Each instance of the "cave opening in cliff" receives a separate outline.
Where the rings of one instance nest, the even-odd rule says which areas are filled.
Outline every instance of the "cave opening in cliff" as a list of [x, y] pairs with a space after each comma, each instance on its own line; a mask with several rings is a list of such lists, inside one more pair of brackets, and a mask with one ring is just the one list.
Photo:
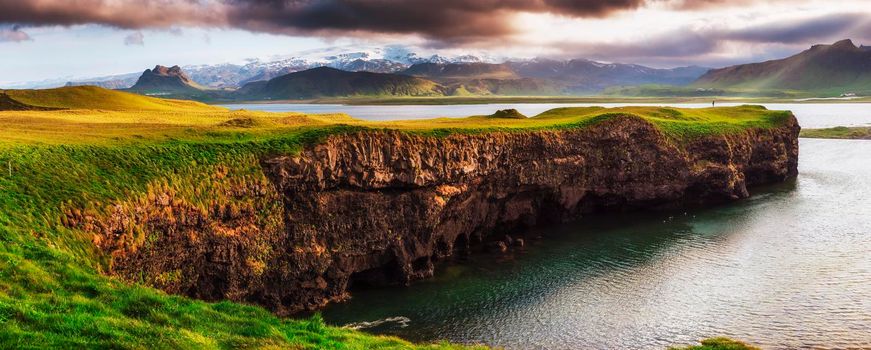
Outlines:
[[352, 273], [349, 278], [348, 287], [349, 290], [362, 289], [387, 286], [399, 283], [402, 279], [403, 274], [400, 266], [395, 258], [384, 265]]
[[412, 262], [412, 268], [414, 272], [422, 271], [430, 269], [430, 258], [428, 257], [422, 257], [417, 259]]
[[469, 244], [469, 238], [463, 234], [459, 234], [455, 239], [453, 246], [453, 253], [457, 254], [464, 253], [468, 252]]

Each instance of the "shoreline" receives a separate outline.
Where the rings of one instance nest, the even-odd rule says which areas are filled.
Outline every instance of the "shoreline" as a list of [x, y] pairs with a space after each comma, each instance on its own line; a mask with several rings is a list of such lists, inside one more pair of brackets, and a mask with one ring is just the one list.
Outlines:
[[800, 138], [819, 139], [831, 139], [854, 140], [871, 140], [871, 126], [860, 126], [856, 127], [836, 126], [838, 127], [807, 129], [801, 131]]
[[370, 105], [374, 106], [403, 105], [477, 105], [515, 103], [519, 104], [570, 103], [654, 103], [660, 104], [667, 103], [709, 103], [714, 100], [720, 103], [785, 103], [808, 104], [834, 104], [871, 103], [871, 97], [865, 97], [848, 99], [836, 98], [806, 98], [796, 99], [774, 98], [706, 97], [620, 97], [598, 96], [485, 96], [483, 97], [398, 97], [383, 98], [373, 97], [343, 97], [295, 100], [216, 101], [207, 103], [214, 105], [253, 104], [312, 104], [335, 105]]

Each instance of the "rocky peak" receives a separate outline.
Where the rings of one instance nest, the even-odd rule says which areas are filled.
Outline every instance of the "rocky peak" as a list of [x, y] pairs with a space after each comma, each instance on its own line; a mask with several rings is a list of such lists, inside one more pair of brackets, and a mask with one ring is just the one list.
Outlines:
[[836, 42], [830, 45], [820, 44], [811, 46], [811, 50], [819, 50], [830, 49], [847, 50], [852, 51], [861, 49], [853, 43], [851, 39], [845, 39]]
[[851, 39], [844, 39], [833, 44], [832, 47], [841, 48], [853, 48], [853, 49], [857, 48]]
[[146, 69], [130, 90], [151, 93], [177, 93], [183, 91], [189, 91], [198, 90], [201, 88], [187, 76], [179, 66], [168, 67], [160, 65], [156, 65], [153, 69]]
[[186, 75], [178, 65], [175, 65], [171, 67], [168, 67], [160, 65], [156, 65], [153, 69], [144, 71], [144, 75], [150, 74], [159, 76], [168, 77], [176, 77], [180, 78], [183, 82], [191, 82], [190, 78]]

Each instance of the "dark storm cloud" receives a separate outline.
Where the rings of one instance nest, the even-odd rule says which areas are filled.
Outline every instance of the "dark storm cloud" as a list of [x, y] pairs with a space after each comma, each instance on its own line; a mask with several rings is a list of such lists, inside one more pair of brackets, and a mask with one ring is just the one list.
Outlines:
[[871, 41], [871, 18], [865, 13], [844, 13], [790, 21], [766, 23], [739, 29], [715, 28], [700, 28], [684, 27], [658, 35], [644, 38], [631, 42], [588, 44], [580, 44], [564, 47], [564, 56], [587, 57], [606, 60], [618, 60], [648, 62], [664, 62], [683, 59], [709, 59], [705, 55], [717, 52], [728, 42], [749, 44], [764, 43], [777, 43], [796, 48], [802, 48], [819, 43], [831, 43], [842, 39], [851, 38], [859, 43]]
[[615, 11], [638, 8], [646, 0], [365, 0], [141, 0], [137, 1], [85, 0], [0, 0], [0, 23], [15, 23], [30, 26], [87, 24], [92, 23], [130, 29], [163, 28], [176, 26], [231, 27], [254, 31], [295, 34], [316, 32], [325, 35], [342, 35], [353, 33], [418, 34], [431, 39], [448, 42], [497, 37], [512, 33], [514, 28], [510, 14], [518, 12], [549, 13], [573, 17], [604, 17]]
[[221, 8], [212, 8], [201, 1], [193, 0], [149, 0], [127, 1], [99, 0], [0, 0], [0, 22], [13, 23], [30, 26], [87, 24], [91, 23], [131, 29], [150, 28], [162, 28], [178, 25], [221, 25], [224, 17]]
[[[693, 11], [702, 8], [737, 6], [781, 0], [477, 0], [0, 0], [0, 23], [27, 27], [55, 25], [98, 24], [127, 29], [171, 29], [186, 26], [213, 28], [236, 28], [256, 32], [331, 37], [354, 36], [366, 38], [380, 35], [413, 34], [429, 39], [429, 46], [444, 47], [475, 43], [490, 47], [511, 44], [508, 37], [520, 27], [516, 13], [548, 13], [572, 18], [607, 17], [614, 13], [654, 4], [677, 10]], [[566, 52], [577, 50], [601, 57], [683, 57], [714, 52], [725, 42], [767, 42], [805, 44], [809, 41], [823, 41], [838, 37], [852, 37], [860, 40], [871, 38], [868, 12], [831, 15], [809, 19], [773, 23], [735, 30], [684, 28], [655, 37], [644, 37], [642, 32], [634, 42], [600, 44], [571, 44], [558, 47]], [[23, 30], [0, 29], [0, 40], [9, 41], [30, 40]], [[595, 37], [583, 37], [581, 32], [578, 39], [595, 41]]]
[[850, 35], [859, 38], [866, 38], [871, 37], [871, 13], [853, 13], [851, 14], [837, 14], [819, 17], [801, 21], [782, 23], [773, 23], [721, 34], [721, 36], [728, 39], [752, 42], [803, 43], [813, 40], [829, 39], [835, 36]]

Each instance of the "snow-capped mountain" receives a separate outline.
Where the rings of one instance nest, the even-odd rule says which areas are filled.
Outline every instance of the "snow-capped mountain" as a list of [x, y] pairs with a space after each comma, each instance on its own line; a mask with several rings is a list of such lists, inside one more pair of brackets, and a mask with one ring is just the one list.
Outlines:
[[[686, 67], [670, 69], [659, 69], [633, 64], [612, 63], [595, 61], [585, 59], [559, 60], [540, 58], [527, 59], [464, 53], [457, 55], [448, 55], [442, 52], [422, 54], [405, 46], [392, 46], [368, 48], [335, 47], [297, 52], [291, 55], [283, 55], [262, 59], [249, 59], [240, 64], [187, 65], [181, 67], [195, 83], [213, 89], [235, 89], [255, 81], [265, 81], [284, 75], [320, 67], [328, 67], [351, 72], [366, 71], [380, 73], [393, 73], [422, 76], [438, 80], [477, 79], [537, 79], [536, 83], [540, 85], [544, 82], [556, 82], [567, 92], [595, 92], [611, 86], [625, 86], [651, 83], [685, 85], [693, 81], [708, 69], [699, 67]], [[67, 81], [66, 85], [95, 85], [118, 89], [131, 87], [142, 72], [128, 74], [89, 78]], [[44, 88], [64, 85], [63, 79], [53, 82], [16, 83], [16, 87], [22, 88], [35, 87]]]
[[[402, 46], [390, 46], [382, 48], [374, 48], [346, 52], [342, 47], [304, 51], [291, 55], [276, 56], [269, 59], [250, 59], [243, 64], [190, 65], [180, 67], [189, 75], [192, 80], [201, 85], [213, 88], [236, 88], [250, 82], [270, 79], [281, 75], [324, 66], [352, 72], [363, 71], [382, 73], [395, 73], [403, 71], [415, 64], [428, 63], [496, 63], [497, 59], [466, 54], [457, 56], [445, 56], [436, 54], [423, 56]], [[95, 84], [111, 88], [128, 88], [133, 85], [141, 72], [122, 75], [87, 78], [74, 81], [62, 80], [39, 83], [40, 88], [69, 85]], [[16, 87], [25, 88], [30, 87], [27, 83], [19, 83]]]

